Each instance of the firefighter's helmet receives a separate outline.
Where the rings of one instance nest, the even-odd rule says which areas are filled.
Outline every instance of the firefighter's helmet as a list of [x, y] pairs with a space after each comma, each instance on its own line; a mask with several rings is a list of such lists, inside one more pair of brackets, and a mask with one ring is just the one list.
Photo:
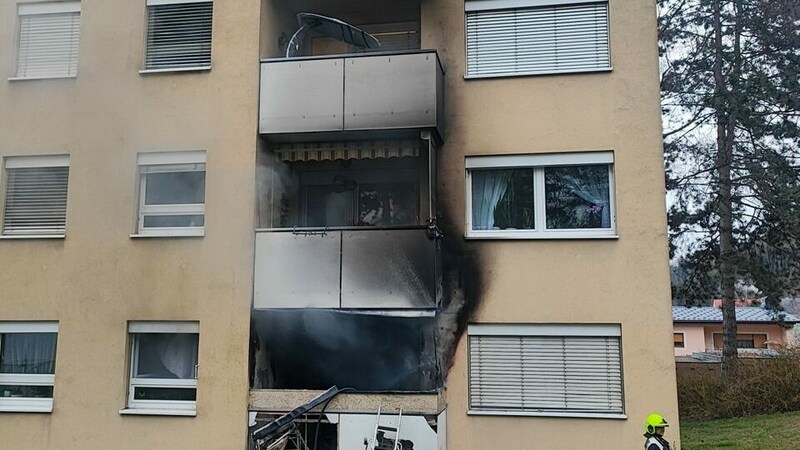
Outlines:
[[646, 422], [646, 432], [649, 434], [655, 434], [656, 428], [661, 427], [667, 427], [669, 426], [667, 422], [662, 415], [655, 413], [648, 415]]

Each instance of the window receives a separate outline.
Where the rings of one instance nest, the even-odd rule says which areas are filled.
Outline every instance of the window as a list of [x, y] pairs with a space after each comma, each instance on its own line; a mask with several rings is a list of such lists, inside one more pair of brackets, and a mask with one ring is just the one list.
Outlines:
[[19, 25], [17, 54], [16, 79], [25, 79], [75, 77], [77, 73], [80, 20], [80, 2], [43, 3], [25, 3], [18, 6]]
[[0, 412], [51, 412], [53, 407], [53, 394], [58, 324], [54, 322], [0, 322]]
[[494, 414], [624, 418], [621, 354], [621, 329], [619, 325], [516, 325], [470, 325], [468, 329], [469, 363], [469, 413], [474, 414]]
[[[737, 334], [736, 347], [740, 349], [766, 349], [767, 335], [765, 334], [743, 334]], [[713, 335], [714, 345], [715, 349], [723, 349], [723, 333], [714, 333]]]
[[7, 157], [4, 162], [5, 174], [5, 203], [3, 213], [3, 223], [2, 236], [7, 237], [64, 237], [66, 226], [67, 194], [69, 170], [69, 155], [58, 155], [56, 156], [41, 156]]
[[145, 236], [202, 236], [204, 232], [205, 208], [205, 160], [206, 156], [204, 151], [190, 151], [169, 153], [139, 153], [139, 203], [138, 234]]
[[685, 338], [684, 333], [673, 333], [674, 347], [675, 348], [685, 348]]
[[571, 238], [616, 237], [614, 201], [613, 155], [610, 151], [587, 153], [486, 156], [467, 157], [467, 237], [478, 238]]
[[129, 327], [131, 347], [131, 362], [128, 407], [120, 412], [132, 414], [140, 413], [194, 415], [196, 400], [198, 365], [198, 340], [199, 326], [197, 322], [130, 322]]
[[465, 5], [466, 11], [466, 37], [467, 77], [484, 77], [610, 70], [608, 11], [608, 1], [581, 2], [566, 0], [467, 0]]
[[211, 65], [212, 18], [213, 2], [209, 0], [147, 0], [147, 35], [145, 65], [145, 71], [160, 70], [189, 70], [208, 69]]

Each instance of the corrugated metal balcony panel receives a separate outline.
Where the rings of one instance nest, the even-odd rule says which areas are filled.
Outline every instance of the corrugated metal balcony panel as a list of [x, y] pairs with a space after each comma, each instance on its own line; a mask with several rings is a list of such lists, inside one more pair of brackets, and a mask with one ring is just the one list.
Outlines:
[[303, 59], [268, 63], [262, 63], [261, 68], [260, 132], [263, 134], [329, 131], [341, 131], [343, 127], [343, 96], [344, 84], [343, 59]]
[[357, 54], [333, 57], [309, 57], [267, 60], [261, 63], [260, 133], [275, 137], [299, 136], [304, 133], [406, 130], [429, 128], [438, 131], [442, 128], [443, 106], [443, 71], [435, 51], [422, 51], [409, 53]]
[[374, 230], [367, 231], [343, 231], [342, 244], [342, 308], [435, 308], [435, 241], [428, 238], [424, 230]]
[[256, 236], [255, 244], [254, 299], [253, 307], [257, 309], [270, 308], [338, 308], [340, 303], [340, 267], [341, 239], [339, 233], [304, 235], [289, 233], [258, 232]]
[[258, 309], [285, 308], [405, 309], [431, 309], [436, 307], [436, 252], [435, 241], [429, 239], [424, 229], [365, 229], [361, 230], [338, 230], [306, 234], [283, 231], [261, 231], [256, 234], [254, 296], [253, 308]]

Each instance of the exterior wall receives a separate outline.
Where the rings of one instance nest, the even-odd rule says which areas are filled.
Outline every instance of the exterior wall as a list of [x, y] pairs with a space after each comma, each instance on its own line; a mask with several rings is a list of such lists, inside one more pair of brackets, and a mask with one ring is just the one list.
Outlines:
[[[619, 240], [515, 240], [467, 241], [465, 245], [479, 255], [483, 281], [480, 309], [472, 321], [478, 323], [622, 323], [626, 420], [483, 416], [467, 415], [468, 406], [466, 337], [460, 340], [447, 381], [448, 423], [448, 448], [463, 450], [490, 448], [518, 448], [535, 442], [537, 447], [614, 449], [641, 445], [642, 420], [656, 410], [674, 425], [678, 420], [670, 302], [659, 95], [655, 4], [644, 0], [610, 0], [612, 72], [604, 73], [465, 80], [464, 0], [423, 1], [422, 10], [422, 48], [437, 48], [445, 69], [446, 144], [440, 149], [438, 193], [445, 225], [453, 225], [447, 239], [459, 240], [464, 233], [465, 155], [529, 153], [614, 149]], [[672, 425], [666, 438], [676, 443], [680, 428]]]
[[[5, 77], [13, 73], [16, 1], [1, 0], [0, 11], [0, 156], [69, 153], [71, 157], [66, 240], [0, 240], [1, 320], [59, 320], [53, 413], [47, 414], [0, 413], [1, 447], [10, 449], [157, 448], [241, 449], [245, 447], [249, 318], [252, 285], [254, 177], [258, 76], [259, 0], [214, 1], [212, 70], [207, 72], [142, 75], [145, 1], [82, 0], [79, 72], [76, 79], [6, 82]], [[125, 406], [127, 387], [127, 322], [131, 320], [199, 320], [200, 330], [197, 417], [121, 416], [118, 411]], [[136, 213], [137, 151], [207, 149], [205, 238], [164, 238], [132, 239]]]
[[704, 352], [707, 348], [703, 324], [674, 324], [674, 333], [684, 333], [684, 348], [674, 348], [674, 352], [675, 356], [683, 356], [690, 355], [695, 352]]

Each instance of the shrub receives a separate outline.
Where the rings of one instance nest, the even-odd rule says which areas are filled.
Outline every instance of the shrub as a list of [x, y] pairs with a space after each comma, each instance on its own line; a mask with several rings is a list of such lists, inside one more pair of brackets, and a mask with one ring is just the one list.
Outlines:
[[800, 350], [782, 351], [778, 356], [771, 358], [741, 358], [736, 378], [727, 384], [722, 378], [717, 364], [714, 369], [705, 371], [679, 369], [677, 374], [679, 407], [681, 418], [691, 420], [705, 420], [794, 411], [800, 411]]

